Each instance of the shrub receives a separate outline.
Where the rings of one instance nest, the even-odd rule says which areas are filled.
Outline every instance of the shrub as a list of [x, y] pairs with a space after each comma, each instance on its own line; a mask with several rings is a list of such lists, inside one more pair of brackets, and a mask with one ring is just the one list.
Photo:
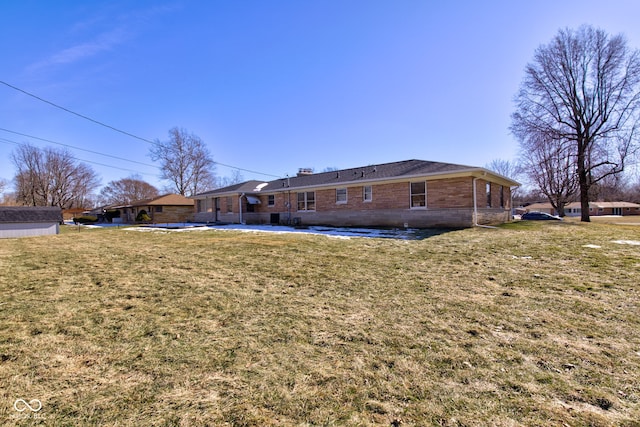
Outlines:
[[145, 210], [141, 210], [137, 215], [136, 218], [136, 222], [150, 222], [151, 220], [150, 216], [149, 216]]
[[98, 218], [96, 216], [84, 215], [86, 216], [75, 217], [73, 218], [73, 222], [82, 224], [93, 223], [97, 222]]

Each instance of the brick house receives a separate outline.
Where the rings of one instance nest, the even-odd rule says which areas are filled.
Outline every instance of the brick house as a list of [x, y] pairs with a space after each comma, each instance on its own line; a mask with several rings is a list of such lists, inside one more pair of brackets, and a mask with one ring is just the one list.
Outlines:
[[200, 222], [350, 226], [407, 227], [417, 228], [440, 227], [467, 227], [475, 225], [502, 223], [511, 220], [511, 187], [518, 186], [517, 182], [483, 168], [419, 160], [397, 162], [319, 173], [301, 169], [297, 175], [267, 182], [249, 181], [195, 195], [196, 209], [193, 220]]
[[[629, 202], [620, 201], [616, 202], [589, 202], [589, 216], [597, 216], [612, 215], [617, 216], [640, 215], [640, 204], [633, 203]], [[550, 202], [544, 203], [537, 203], [526, 206], [525, 211], [540, 211], [556, 215], [557, 213]], [[566, 216], [581, 216], [581, 202], [573, 202], [565, 205], [565, 212]]]
[[117, 206], [109, 207], [108, 209], [116, 210], [120, 212], [120, 218], [114, 218], [114, 222], [130, 223], [134, 223], [138, 214], [144, 210], [151, 219], [151, 223], [177, 223], [191, 221], [193, 216], [194, 204], [194, 200], [178, 194], [167, 194], [155, 198], [135, 202], [125, 206]]

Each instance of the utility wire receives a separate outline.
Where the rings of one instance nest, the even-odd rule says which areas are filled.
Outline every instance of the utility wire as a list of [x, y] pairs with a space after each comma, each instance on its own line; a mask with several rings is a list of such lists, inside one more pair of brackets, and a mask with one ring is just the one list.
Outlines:
[[60, 109], [64, 111], [77, 116], [94, 123], [139, 140], [152, 144], [157, 144], [156, 142], [146, 139], [114, 127], [76, 112], [44, 99], [36, 95], [14, 86], [10, 84], [0, 80], [0, 84], [1, 83], [15, 90], [32, 97], [38, 100]]
[[[124, 171], [128, 172], [132, 172], [136, 174], [143, 175], [152, 176], [157, 177], [157, 175], [146, 173], [142, 173], [136, 170], [128, 169], [106, 164], [88, 160], [82, 159], [72, 156], [72, 158], [78, 161], [89, 163], [101, 166]], [[0, 143], [11, 144], [22, 146], [26, 146], [27, 144], [15, 141], [0, 137]]]
[[[40, 97], [25, 90], [19, 88], [1, 80], [0, 83], [6, 86], [54, 107], [99, 125], [120, 133], [131, 137], [154, 145], [158, 145], [157, 142], [144, 138], [111, 126], [102, 122], [76, 112]], [[255, 171], [213, 161], [213, 162], [222, 166], [255, 174], [280, 178], [279, 176]]]
[[0, 127], [0, 131], [2, 131], [38, 140], [82, 151], [119, 160], [137, 164], [158, 169], [160, 169], [157, 165], [153, 165], [112, 155], [78, 147], [72, 145], [54, 141], [47, 139], [14, 131], [4, 128]]
[[225, 164], [218, 162], [214, 161], [215, 164], [233, 169], [251, 173], [278, 178], [280, 178], [280, 176], [255, 171]]

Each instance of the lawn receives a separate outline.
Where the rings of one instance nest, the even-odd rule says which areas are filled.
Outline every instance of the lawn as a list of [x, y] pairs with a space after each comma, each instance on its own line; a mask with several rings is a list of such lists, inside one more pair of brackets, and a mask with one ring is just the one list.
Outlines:
[[347, 238], [293, 234], [244, 233], [232, 231], [142, 232], [131, 229], [66, 229], [58, 236], [0, 240], [0, 425], [202, 426], [207, 425], [252, 426], [426, 426], [640, 426], [640, 245], [640, 227], [631, 225], [564, 223], [512, 223], [497, 229], [469, 229], [441, 233], [422, 240]]

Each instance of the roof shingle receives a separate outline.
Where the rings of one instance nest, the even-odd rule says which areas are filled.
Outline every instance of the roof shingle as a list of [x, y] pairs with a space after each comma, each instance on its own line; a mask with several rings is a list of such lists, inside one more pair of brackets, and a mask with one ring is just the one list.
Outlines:
[[28, 222], [32, 223], [39, 222], [60, 222], [63, 220], [62, 215], [62, 210], [58, 207], [36, 207], [14, 206], [0, 206], [0, 222], [5, 223], [21, 223]]

